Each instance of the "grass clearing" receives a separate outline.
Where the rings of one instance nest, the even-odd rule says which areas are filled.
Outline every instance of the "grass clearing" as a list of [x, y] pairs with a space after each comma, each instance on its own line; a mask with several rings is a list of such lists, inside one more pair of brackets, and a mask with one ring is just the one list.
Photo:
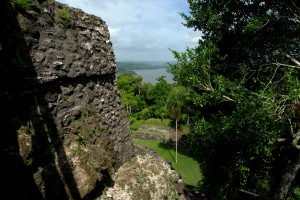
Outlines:
[[150, 118], [152, 119], [144, 120], [139, 120], [131, 119], [131, 123], [130, 127], [131, 127], [132, 136], [135, 138], [137, 134], [148, 135], [162, 136], [166, 136], [170, 135], [171, 129], [170, 125], [171, 121], [170, 119], [160, 119]]
[[141, 126], [146, 126], [144, 125], [159, 127], [169, 127], [171, 120], [167, 119], [157, 119], [153, 118], [146, 120], [136, 120], [133, 118], [130, 119], [131, 123], [131, 129], [136, 130]]
[[146, 140], [134, 140], [135, 145], [143, 145], [152, 150], [153, 150], [159, 155], [171, 163], [172, 167], [176, 170], [176, 172], [180, 174], [182, 178], [188, 185], [197, 186], [202, 177], [198, 163], [191, 157], [188, 156], [187, 152], [183, 149], [179, 148], [178, 151], [178, 163], [175, 162], [176, 152], [175, 153], [175, 148], [171, 147], [164, 143], [160, 141]]

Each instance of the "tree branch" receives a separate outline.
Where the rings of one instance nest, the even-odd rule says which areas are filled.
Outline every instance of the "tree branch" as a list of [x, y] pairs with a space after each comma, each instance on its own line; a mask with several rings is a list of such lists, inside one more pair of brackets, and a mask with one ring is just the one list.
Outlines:
[[233, 101], [234, 103], [234, 100], [229, 97], [225, 95], [223, 95], [223, 99], [224, 98], [228, 101]]
[[267, 88], [270, 84], [272, 84], [274, 78], [278, 69], [280, 66], [281, 65], [278, 65], [275, 70], [271, 78], [266, 86], [263, 91], [263, 94]]
[[236, 188], [235, 188], [233, 188], [239, 192], [246, 194], [253, 197], [253, 198], [257, 198], [262, 199], [260, 198], [266, 199], [270, 199], [265, 197], [266, 198], [264, 198], [258, 194], [242, 189]]
[[[300, 135], [298, 135], [293, 139], [292, 145], [297, 149], [300, 150], [300, 145], [298, 144], [300, 137]], [[299, 134], [299, 132], [297, 133]]]
[[[291, 65], [279, 63], [271, 63], [275, 65], [290, 67], [293, 68], [300, 69], [300, 65], [298, 66]], [[299, 64], [300, 64], [300, 63], [299, 62]]]
[[286, 55], [287, 59], [288, 58], [299, 67], [300, 67], [300, 62], [298, 61], [293, 57], [287, 54]]

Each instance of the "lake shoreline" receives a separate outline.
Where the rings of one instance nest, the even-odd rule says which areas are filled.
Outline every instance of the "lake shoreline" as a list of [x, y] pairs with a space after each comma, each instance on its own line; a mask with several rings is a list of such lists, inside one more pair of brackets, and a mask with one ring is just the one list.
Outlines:
[[171, 72], [171, 67], [169, 64], [173, 62], [163, 61], [135, 61], [137, 62], [130, 61], [126, 62], [122, 61], [124, 62], [117, 62], [117, 74], [128, 73], [130, 73], [142, 76], [144, 84], [145, 83], [149, 83], [154, 84], [158, 81], [156, 79], [162, 76], [166, 76], [166, 81], [171, 84], [174, 83], [173, 76]]
[[172, 74], [168, 72], [166, 68], [161, 68], [159, 69], [145, 69], [131, 70], [136, 74], [142, 76], [144, 84], [145, 83], [150, 83], [155, 84], [157, 82], [157, 78], [162, 77], [160, 76], [165, 76], [166, 81], [171, 84], [174, 83], [173, 76]]

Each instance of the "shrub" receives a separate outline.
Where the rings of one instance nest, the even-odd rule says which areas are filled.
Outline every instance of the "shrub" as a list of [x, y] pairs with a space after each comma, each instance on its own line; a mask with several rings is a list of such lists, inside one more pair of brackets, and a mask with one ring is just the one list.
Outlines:
[[13, 3], [20, 8], [24, 9], [25, 10], [31, 9], [33, 5], [31, 1], [30, 3], [30, 0], [12, 0]]
[[58, 11], [58, 15], [59, 19], [60, 19], [65, 22], [69, 22], [70, 20], [70, 12], [68, 7], [65, 7], [63, 8]]

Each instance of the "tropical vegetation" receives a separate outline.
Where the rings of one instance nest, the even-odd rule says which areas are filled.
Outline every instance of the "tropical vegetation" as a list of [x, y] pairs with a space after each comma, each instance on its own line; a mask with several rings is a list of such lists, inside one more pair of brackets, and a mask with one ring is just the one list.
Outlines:
[[173, 85], [167, 82], [164, 76], [158, 77], [156, 84], [146, 83], [143, 82], [143, 78], [141, 76], [131, 73], [125, 72], [117, 75], [117, 87], [121, 94], [123, 103], [127, 112], [128, 116], [132, 122], [136, 120], [146, 120], [151, 118], [155, 118], [164, 119], [168, 118], [168, 114], [165, 103], [167, 99], [172, 86]]
[[[300, 199], [300, 178], [298, 172], [300, 165], [300, 85], [299, 81], [300, 63], [300, 2], [291, 0], [287, 1], [276, 0], [272, 1], [230, 0], [226, 1], [208, 0], [188, 0], [190, 10], [188, 14], [182, 13], [185, 26], [201, 32], [202, 36], [195, 48], [187, 48], [185, 52], [172, 51], [177, 63], [170, 64], [176, 84], [170, 85], [161, 76], [156, 85], [143, 84], [141, 77], [125, 74], [118, 76], [118, 84], [131, 120], [147, 119], [152, 118], [171, 119], [175, 122], [180, 119], [180, 123], [184, 123], [189, 125], [188, 139], [186, 144], [192, 155], [198, 162], [204, 177], [198, 187], [211, 199], [252, 199], [256, 197], [279, 200], [284, 199]], [[184, 92], [175, 92], [182, 87]]]
[[251, 195], [274, 199], [299, 199], [300, 178], [297, 174], [300, 164], [300, 146], [298, 142], [300, 137], [299, 124], [299, 102], [300, 88], [299, 81], [300, 57], [299, 53], [300, 31], [300, 3], [296, 1], [252, 1], [244, 0], [238, 1], [230, 0], [226, 1], [208, 0], [188, 0], [190, 7], [190, 14], [181, 14], [185, 21], [185, 26], [200, 31], [203, 35], [197, 47], [188, 49], [184, 52], [172, 51], [178, 62], [171, 66], [175, 81], [179, 84], [192, 90], [187, 98], [190, 108], [189, 117], [191, 118], [189, 139], [193, 152], [199, 163], [204, 176], [201, 187], [211, 199], [239, 199], [242, 192]]

